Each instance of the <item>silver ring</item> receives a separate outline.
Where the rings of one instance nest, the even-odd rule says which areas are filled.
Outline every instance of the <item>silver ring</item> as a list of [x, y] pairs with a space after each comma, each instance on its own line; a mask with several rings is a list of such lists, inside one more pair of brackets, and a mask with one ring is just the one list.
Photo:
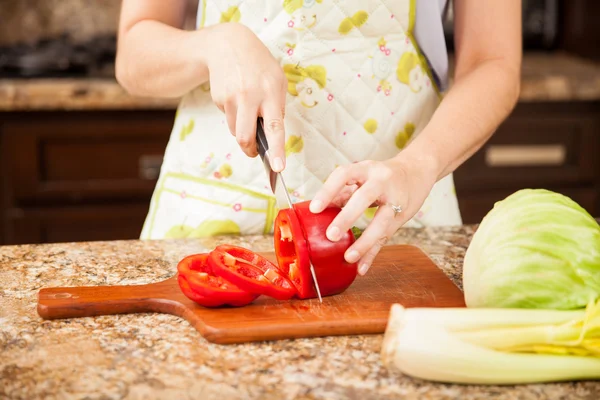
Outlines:
[[388, 204], [392, 209], [394, 212], [394, 218], [395, 218], [397, 214], [402, 212], [402, 207], [398, 205], [389, 204], [388, 202]]

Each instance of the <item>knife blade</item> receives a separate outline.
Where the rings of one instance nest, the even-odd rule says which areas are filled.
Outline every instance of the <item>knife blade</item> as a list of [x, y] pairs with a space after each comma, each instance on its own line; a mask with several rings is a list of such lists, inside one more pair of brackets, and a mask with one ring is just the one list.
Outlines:
[[[297, 215], [296, 211], [293, 206], [289, 193], [282, 174], [273, 171], [271, 167], [268, 149], [268, 143], [264, 129], [263, 119], [259, 117], [257, 121], [257, 142], [258, 152], [263, 162], [265, 170], [267, 174], [271, 188], [275, 196], [277, 204], [279, 209], [284, 209], [289, 208]], [[320, 302], [322, 303], [322, 298], [314, 267], [309, 255], [309, 260], [310, 270], [315, 288]]]

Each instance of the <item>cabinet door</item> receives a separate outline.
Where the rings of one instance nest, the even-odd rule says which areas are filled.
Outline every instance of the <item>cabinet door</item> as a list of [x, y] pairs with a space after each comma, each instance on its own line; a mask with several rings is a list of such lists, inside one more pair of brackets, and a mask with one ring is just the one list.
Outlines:
[[538, 188], [562, 186], [590, 185], [598, 180], [598, 170], [599, 162], [597, 156], [600, 145], [599, 124], [600, 103], [566, 104], [549, 104], [520, 104], [486, 144], [457, 170], [455, 177], [457, 190], [470, 191], [513, 189], [529, 187]]
[[86, 200], [117, 199], [148, 199], [156, 183], [166, 145], [172, 128], [174, 111], [122, 112], [105, 112], [37, 113], [32, 115], [14, 114], [2, 121], [2, 132], [3, 138], [2, 155], [13, 204], [24, 204], [37, 205], [76, 203]]
[[454, 173], [456, 189], [464, 223], [479, 223], [485, 214], [493, 207], [494, 203], [519, 190], [527, 188], [543, 188], [562, 193], [572, 198], [595, 217], [600, 217], [600, 158], [600, 102], [564, 103], [549, 103], [521, 103], [486, 144]]
[[107, 240], [119, 240], [138, 239], [148, 210], [148, 203], [135, 203], [131, 204], [125, 204], [101, 206], [86, 206], [51, 208], [31, 208], [23, 209], [15, 208], [8, 210], [5, 231], [6, 244], [23, 244], [90, 241]]

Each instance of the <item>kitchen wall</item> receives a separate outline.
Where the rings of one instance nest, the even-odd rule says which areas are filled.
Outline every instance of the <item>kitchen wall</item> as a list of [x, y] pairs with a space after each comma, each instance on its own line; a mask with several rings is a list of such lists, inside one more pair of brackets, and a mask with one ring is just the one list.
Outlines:
[[[0, 47], [20, 43], [27, 43], [32, 44], [44, 39], [59, 36], [65, 34], [69, 36], [76, 42], [84, 42], [98, 36], [112, 35], [116, 33], [121, 3], [121, 0], [0, 0]], [[192, 24], [197, 8], [197, 0], [189, 0], [189, 20]]]

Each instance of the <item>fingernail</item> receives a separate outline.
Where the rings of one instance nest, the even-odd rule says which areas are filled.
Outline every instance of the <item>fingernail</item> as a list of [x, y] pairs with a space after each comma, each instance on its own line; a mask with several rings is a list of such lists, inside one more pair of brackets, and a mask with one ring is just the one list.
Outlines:
[[362, 276], [364, 276], [366, 274], [370, 267], [371, 266], [365, 263], [359, 267], [358, 273]]
[[339, 240], [340, 233], [340, 229], [339, 228], [334, 226], [335, 227], [331, 227], [327, 232], [327, 236], [331, 241], [335, 241]]
[[283, 169], [283, 162], [281, 158], [277, 157], [278, 158], [275, 158], [273, 163], [274, 165], [274, 171], [277, 172], [281, 172]]
[[312, 213], [317, 213], [321, 211], [322, 203], [323, 205], [322, 201], [318, 200], [312, 200], [310, 204], [309, 208]]
[[352, 250], [350, 251], [349, 251], [345, 258], [348, 263], [354, 263], [358, 261], [360, 257], [360, 255], [357, 250]]

